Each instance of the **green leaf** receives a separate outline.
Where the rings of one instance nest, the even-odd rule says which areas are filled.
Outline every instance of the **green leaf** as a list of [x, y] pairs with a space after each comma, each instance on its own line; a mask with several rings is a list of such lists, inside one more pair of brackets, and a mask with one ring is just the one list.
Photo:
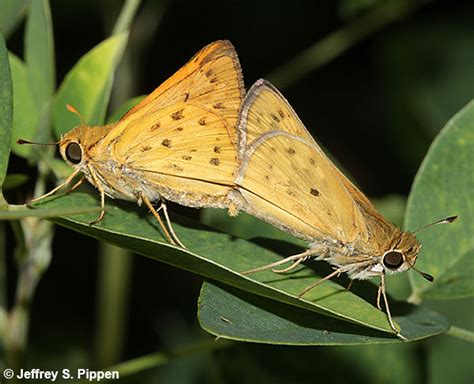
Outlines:
[[108, 38], [83, 56], [75, 66], [69, 71], [61, 85], [53, 106], [53, 117], [55, 132], [58, 137], [80, 123], [78, 117], [66, 110], [66, 104], [71, 104], [80, 112], [87, 124], [103, 124], [110, 95], [114, 72], [120, 60], [128, 38], [127, 32]]
[[36, 134], [37, 125], [39, 120], [39, 111], [36, 105], [28, 76], [28, 71], [26, 65], [19, 58], [10, 53], [9, 58], [12, 73], [13, 87], [13, 124], [11, 142], [13, 152], [17, 155], [25, 158], [29, 158], [32, 151], [32, 147], [28, 145], [19, 145], [15, 142], [20, 138], [27, 139], [34, 139]]
[[111, 115], [106, 122], [111, 123], [118, 121], [122, 116], [146, 97], [147, 96], [138, 96], [128, 100], [118, 107]]
[[1, 0], [0, 25], [0, 31], [4, 36], [8, 37], [18, 24], [24, 16], [27, 8], [27, 6], [30, 0]]
[[[369, 327], [391, 333], [385, 314], [365, 300], [332, 281], [328, 281], [305, 295], [304, 300], [296, 298], [302, 289], [321, 276], [309, 268], [304, 268], [288, 276], [275, 274], [267, 271], [249, 276], [242, 276], [239, 272], [280, 259], [282, 254], [291, 254], [302, 250], [285, 242], [262, 240], [250, 242], [234, 238], [228, 235], [209, 230], [192, 221], [172, 215], [174, 229], [189, 250], [180, 249], [166, 243], [160, 233], [159, 227], [152, 216], [146, 214], [146, 210], [135, 208], [134, 204], [121, 203], [109, 200], [106, 205], [109, 209], [103, 221], [93, 227], [88, 223], [97, 218], [97, 215], [84, 215], [67, 218], [53, 219], [58, 223], [81, 233], [128, 249], [135, 252], [164, 262], [266, 297], [308, 310], [346, 319]], [[72, 193], [37, 205], [42, 208], [90, 207], [98, 204], [98, 199], [83, 193]], [[367, 288], [371, 303], [375, 302], [376, 288], [371, 284], [362, 282], [354, 289]], [[323, 269], [325, 275], [330, 269], [326, 263], [314, 263], [318, 270]]]
[[29, 78], [34, 97], [38, 110], [42, 110], [49, 102], [53, 95], [55, 87], [55, 68], [54, 49], [53, 30], [49, 4], [49, 0], [34, 0], [30, 5], [29, 16], [27, 20], [25, 38], [25, 59], [27, 66]]
[[[401, 341], [384, 333], [373, 330], [368, 330], [358, 325], [331, 318], [280, 303], [226, 286], [220, 283], [205, 282], [201, 290], [198, 307], [198, 315], [201, 326], [210, 333], [219, 337], [242, 341], [273, 344], [298, 345], [340, 345], [363, 344], [396, 343]], [[441, 333], [448, 329], [448, 323], [441, 315], [422, 307], [405, 304], [400, 307], [392, 305], [392, 309], [405, 311], [404, 316], [396, 318], [402, 330], [402, 334], [411, 341], [417, 340]]]
[[417, 268], [433, 275], [436, 279], [433, 284], [429, 284], [412, 272], [410, 278], [415, 296], [427, 298], [460, 298], [474, 295], [474, 284], [466, 282], [466, 278], [472, 280], [472, 276], [466, 276], [466, 272], [472, 268], [472, 263], [465, 263], [467, 256], [474, 248], [474, 209], [472, 195], [474, 188], [474, 180], [472, 168], [474, 161], [474, 102], [471, 102], [449, 121], [434, 141], [417, 174], [408, 201], [406, 220], [406, 228], [413, 230], [436, 220], [455, 214], [459, 215], [459, 219], [448, 226], [437, 226], [423, 230], [417, 235], [423, 246], [417, 261]]
[[10, 153], [10, 148], [11, 134], [13, 115], [13, 105], [12, 84], [10, 68], [8, 58], [8, 53], [3, 36], [0, 33], [0, 207], [3, 209], [6, 203], [1, 192], [1, 188], [5, 179]]

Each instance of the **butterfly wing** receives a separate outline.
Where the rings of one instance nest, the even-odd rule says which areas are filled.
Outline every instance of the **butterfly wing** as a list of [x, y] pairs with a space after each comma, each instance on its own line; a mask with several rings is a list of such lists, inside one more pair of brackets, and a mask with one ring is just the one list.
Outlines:
[[240, 65], [234, 48], [229, 41], [217, 41], [207, 46], [200, 51], [183, 67], [125, 115], [101, 143], [101, 151], [131, 172], [157, 188], [162, 196], [185, 205], [194, 206], [225, 206], [226, 197], [233, 182], [233, 176], [236, 166], [236, 156], [237, 134], [235, 129], [239, 108], [244, 95], [244, 89]]
[[243, 103], [238, 127], [239, 135], [239, 166], [236, 177], [236, 182], [240, 187], [240, 192], [243, 199], [240, 203], [242, 209], [289, 232], [306, 239], [329, 238], [347, 242], [366, 239], [370, 236], [365, 213], [379, 215], [368, 200], [336, 167], [327, 157], [308, 132], [292, 108], [282, 95], [270, 83], [259, 79], [249, 91]]

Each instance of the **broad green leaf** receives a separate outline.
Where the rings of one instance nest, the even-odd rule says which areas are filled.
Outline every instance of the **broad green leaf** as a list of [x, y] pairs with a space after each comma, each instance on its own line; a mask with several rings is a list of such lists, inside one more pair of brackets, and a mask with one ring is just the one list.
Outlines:
[[111, 115], [107, 120], [108, 123], [112, 123], [117, 121], [127, 112], [133, 107], [145, 98], [147, 96], [138, 96], [128, 100], [118, 107]]
[[7, 37], [11, 34], [17, 25], [25, 15], [28, 4], [31, 0], [1, 0], [0, 25], [0, 33]]
[[[107, 204], [108, 210], [103, 221], [95, 226], [88, 225], [98, 216], [93, 214], [54, 219], [58, 223], [81, 233], [128, 249], [135, 252], [257, 294], [309, 310], [349, 320], [376, 329], [391, 333], [385, 314], [374, 307], [376, 289], [371, 283], [359, 283], [355, 289], [358, 293], [369, 297], [370, 303], [334, 282], [329, 281], [308, 293], [303, 300], [296, 298], [302, 289], [320, 277], [311, 268], [304, 268], [288, 276], [275, 274], [267, 271], [249, 276], [242, 276], [239, 272], [280, 259], [281, 255], [295, 253], [302, 250], [287, 243], [275, 240], [259, 240], [258, 243], [235, 239], [228, 235], [209, 230], [192, 221], [172, 215], [175, 231], [189, 250], [180, 249], [168, 244], [160, 234], [159, 227], [152, 216], [147, 214], [147, 210], [136, 208], [135, 204], [118, 202], [108, 200]], [[37, 205], [41, 208], [89, 207], [98, 204], [98, 199], [90, 195], [75, 192]], [[324, 263], [314, 263], [316, 270], [323, 270], [325, 275], [331, 269]], [[359, 288], [368, 290], [362, 293], [358, 292]]]
[[[358, 325], [331, 318], [297, 308], [230, 287], [220, 283], [205, 282], [202, 288], [198, 306], [198, 315], [201, 326], [210, 333], [219, 337], [242, 341], [274, 344], [297, 345], [339, 345], [392, 343], [401, 341], [384, 333], [373, 330], [368, 330]], [[404, 315], [395, 319], [401, 327], [403, 335], [411, 341], [417, 340], [441, 333], [448, 329], [448, 323], [441, 315], [422, 307], [405, 304], [399, 307], [392, 305], [392, 309], [403, 311]]]
[[11, 142], [13, 152], [17, 155], [28, 159], [31, 155], [32, 147], [28, 145], [19, 145], [15, 142], [20, 138], [33, 140], [35, 138], [37, 125], [39, 120], [39, 111], [36, 105], [28, 76], [28, 72], [25, 63], [13, 54], [9, 54], [9, 59], [12, 73], [13, 87], [13, 124]]
[[274, 227], [244, 212], [239, 213], [239, 215], [235, 217], [231, 217], [228, 215], [226, 210], [218, 209], [205, 208], [201, 210], [201, 222], [211, 227], [243, 239], [252, 239], [258, 237], [270, 239], [282, 240], [288, 242], [301, 246], [305, 246], [305, 242], [298, 239], [286, 233], [281, 231]]
[[5, 201], [1, 192], [1, 188], [5, 179], [10, 153], [11, 132], [13, 116], [13, 105], [12, 84], [10, 68], [8, 58], [8, 53], [3, 36], [0, 33], [0, 208], [4, 209]]
[[435, 283], [429, 284], [412, 272], [410, 278], [415, 296], [439, 298], [460, 298], [474, 295], [473, 284], [465, 282], [465, 272], [473, 267], [471, 263], [466, 264], [460, 261], [474, 249], [474, 208], [472, 196], [474, 189], [474, 175], [472, 167], [474, 163], [474, 102], [471, 102], [449, 121], [434, 141], [425, 158], [416, 176], [408, 201], [406, 221], [406, 228], [412, 230], [444, 217], [457, 214], [459, 219], [448, 226], [440, 225], [422, 230], [417, 236], [423, 245], [417, 261], [417, 268], [435, 276]]
[[55, 132], [58, 137], [80, 123], [79, 117], [66, 110], [66, 104], [72, 104], [80, 113], [88, 125], [103, 124], [108, 103], [115, 69], [120, 60], [127, 41], [128, 33], [123, 33], [109, 38], [101, 43], [83, 56], [75, 66], [69, 71], [61, 85], [54, 102], [53, 109], [53, 117]]
[[27, 66], [29, 80], [38, 110], [42, 110], [49, 102], [53, 95], [55, 87], [55, 68], [54, 49], [53, 30], [49, 4], [49, 0], [36, 0], [31, 2], [26, 26], [25, 41], [25, 59]]

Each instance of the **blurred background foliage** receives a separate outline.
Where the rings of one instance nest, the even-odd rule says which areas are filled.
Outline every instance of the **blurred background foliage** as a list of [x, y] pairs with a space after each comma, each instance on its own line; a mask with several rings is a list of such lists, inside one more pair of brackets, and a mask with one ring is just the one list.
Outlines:
[[[271, 80], [280, 88], [311, 132], [338, 161], [391, 220], [401, 225], [405, 202], [416, 171], [435, 135], [451, 117], [473, 98], [474, 70], [474, 4], [469, 1], [413, 1], [391, 0], [287, 1], [143, 0], [131, 28], [128, 46], [116, 75], [109, 110], [113, 111], [127, 99], [150, 92], [206, 44], [217, 39], [230, 39], [236, 47], [243, 68], [246, 87], [262, 76]], [[203, 278], [143, 257], [130, 257], [120, 251], [58, 226], [53, 243], [53, 259], [37, 289], [31, 308], [30, 332], [25, 366], [46, 369], [69, 367], [102, 367], [158, 351], [166, 351], [151, 360], [150, 369], [130, 377], [129, 382], [207, 383], [260, 382], [302, 383], [324, 378], [336, 382], [391, 383], [468, 383], [474, 378], [472, 344], [444, 336], [413, 344], [389, 346], [314, 348], [279, 347], [232, 343], [225, 344], [206, 354], [209, 338], [199, 327], [196, 317], [196, 303]], [[83, 54], [109, 36], [123, 4], [113, 0], [51, 0], [57, 77], [58, 84]], [[24, 18], [29, 1], [0, 0], [0, 29], [6, 37], [8, 50], [23, 58]], [[429, 306], [447, 316], [453, 325], [473, 329], [474, 309], [472, 298], [447, 302], [428, 302]], [[20, 180], [21, 188], [11, 189], [6, 195], [10, 203], [22, 203], [32, 193], [33, 181]], [[23, 158], [13, 155], [10, 161], [9, 173], [36, 175], [35, 171]], [[7, 259], [8, 282], [6, 296], [11, 304], [16, 290], [15, 267], [12, 257]], [[406, 299], [408, 285], [405, 276], [389, 279], [392, 295]], [[9, 256], [14, 248], [13, 233], [5, 226], [4, 242]], [[199, 219], [200, 212], [173, 205], [170, 210]], [[112, 289], [103, 272], [114, 266], [117, 286]], [[13, 6], [18, 7], [14, 17], [1, 17]], [[329, 39], [323, 49], [310, 50], [323, 39]], [[185, 348], [197, 342], [205, 345], [201, 349]], [[247, 226], [241, 236], [250, 236], [252, 228]], [[118, 295], [109, 296], [110, 289], [121, 290]], [[104, 311], [107, 304], [114, 309]]]

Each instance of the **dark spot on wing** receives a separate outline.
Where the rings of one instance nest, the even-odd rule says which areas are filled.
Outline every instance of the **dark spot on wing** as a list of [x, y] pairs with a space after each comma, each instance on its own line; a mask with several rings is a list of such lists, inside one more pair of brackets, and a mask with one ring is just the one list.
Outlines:
[[185, 101], [186, 103], [189, 98], [190, 94], [187, 92], [185, 93], [184, 94], [184, 103]]
[[277, 112], [281, 119], [284, 119], [285, 117], [284, 113], [280, 108]]
[[220, 102], [215, 104], [214, 104], [213, 108], [216, 109], [224, 109], [224, 107], [222, 103]]
[[188, 161], [192, 159], [192, 156], [187, 155], [183, 155], [182, 158], [183, 160], [187, 160]]
[[203, 116], [203, 118], [199, 119], [198, 123], [202, 126], [205, 126], [206, 124], [206, 120]]
[[296, 152], [294, 148], [290, 147], [287, 149], [287, 153], [291, 154], [295, 154]]
[[271, 113], [271, 116], [274, 121], [279, 122], [280, 122], [280, 118], [279, 118], [273, 113]]
[[171, 140], [169, 139], [165, 139], [161, 142], [161, 146], [162, 145], [169, 148], [171, 147]]
[[161, 125], [160, 122], [158, 122], [154, 123], [150, 128], [150, 131], [153, 131], [161, 127], [159, 126]]
[[315, 188], [311, 188], [310, 191], [311, 195], [315, 196], [316, 197], [320, 195], [320, 192]]
[[221, 153], [221, 147], [219, 146], [215, 146], [213, 150], [214, 150], [215, 153]]
[[315, 161], [314, 158], [310, 158], [310, 160], [309, 160], [311, 165], [315, 165]]
[[191, 149], [190, 152], [197, 152], [197, 149]]
[[206, 77], [210, 78], [208, 77], [211, 77], [214, 73], [215, 72], [211, 69], [210, 69], [205, 73]]
[[167, 166], [170, 168], [178, 172], [183, 172], [184, 170], [184, 169], [176, 164], [172, 163], [171, 163]]
[[145, 152], [151, 150], [152, 148], [151, 146], [147, 145], [146, 145], [141, 148], [141, 152]]
[[177, 127], [175, 130], [180, 132], [183, 131], [184, 128], [182, 127]]
[[271, 178], [267, 175], [264, 176], [266, 181], [269, 181], [270, 179]]
[[215, 166], [219, 166], [220, 164], [220, 160], [217, 158], [211, 158], [210, 160], [210, 164]]
[[174, 120], [179, 120], [183, 118], [183, 109], [181, 109], [177, 111], [172, 114], [171, 117]]

